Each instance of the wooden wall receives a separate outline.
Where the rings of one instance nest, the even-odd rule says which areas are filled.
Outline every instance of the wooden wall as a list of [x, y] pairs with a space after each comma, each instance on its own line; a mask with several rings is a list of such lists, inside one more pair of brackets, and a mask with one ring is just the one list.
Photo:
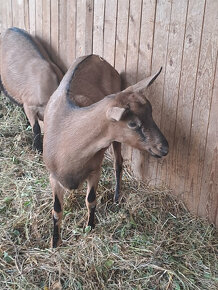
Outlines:
[[124, 153], [132, 162], [132, 166], [137, 177], [145, 179], [152, 185], [166, 184], [172, 188], [174, 193], [184, 199], [189, 209], [195, 214], [206, 217], [218, 225], [218, 138], [218, 80], [217, 57], [218, 35], [218, 0], [76, 0], [0, 0], [0, 32], [11, 26], [18, 26], [43, 39], [54, 60], [65, 70], [75, 58], [81, 55], [93, 53], [99, 54], [116, 67], [119, 72], [125, 72], [127, 81], [133, 83], [155, 72], [163, 65], [163, 71], [151, 90], [150, 98], [153, 108], [154, 118], [169, 141], [170, 147], [170, 153], [165, 159], [157, 160], [144, 153], [126, 147]]

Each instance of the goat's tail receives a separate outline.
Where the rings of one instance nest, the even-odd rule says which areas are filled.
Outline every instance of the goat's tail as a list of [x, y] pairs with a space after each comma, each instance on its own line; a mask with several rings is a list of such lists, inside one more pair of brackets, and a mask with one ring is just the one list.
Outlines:
[[0, 93], [3, 92], [5, 96], [9, 98], [10, 100], [10, 101], [19, 106], [22, 107], [22, 104], [21, 104], [15, 100], [12, 96], [10, 96], [6, 89], [5, 89], [1, 79], [1, 74], [0, 76]]

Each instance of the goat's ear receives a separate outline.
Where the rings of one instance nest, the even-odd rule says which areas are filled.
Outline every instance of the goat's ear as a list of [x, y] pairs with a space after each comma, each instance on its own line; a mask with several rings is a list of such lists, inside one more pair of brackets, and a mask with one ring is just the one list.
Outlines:
[[106, 113], [106, 115], [109, 120], [120, 121], [126, 109], [124, 108], [116, 107], [112, 107], [108, 109]]
[[134, 85], [130, 86], [124, 90], [122, 91], [125, 92], [139, 92], [144, 90], [144, 89], [149, 87], [155, 80], [159, 75], [161, 73], [162, 69], [162, 66], [159, 71], [155, 74], [140, 81]]

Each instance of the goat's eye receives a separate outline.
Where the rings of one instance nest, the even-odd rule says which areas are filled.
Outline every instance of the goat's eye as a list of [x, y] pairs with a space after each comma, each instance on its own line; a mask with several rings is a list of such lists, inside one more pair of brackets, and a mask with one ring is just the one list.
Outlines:
[[132, 129], [136, 128], [137, 126], [138, 128], [138, 124], [136, 123], [137, 122], [132, 121], [128, 122], [128, 127]]

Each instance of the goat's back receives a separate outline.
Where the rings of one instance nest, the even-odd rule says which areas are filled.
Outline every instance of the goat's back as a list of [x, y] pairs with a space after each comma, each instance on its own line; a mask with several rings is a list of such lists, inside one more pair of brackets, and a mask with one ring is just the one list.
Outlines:
[[28, 105], [45, 105], [51, 95], [57, 87], [62, 73], [60, 71], [54, 63], [52, 63], [42, 46], [30, 35], [25, 31], [15, 27], [6, 30], [6, 31], [1, 40], [0, 63], [1, 63], [0, 70], [1, 79], [3, 86], [7, 92], [13, 99], [20, 104], [28, 103]]
[[121, 79], [118, 73], [109, 63], [99, 56], [95, 55], [89, 55], [75, 66], [75, 65], [71, 66], [74, 71], [72, 78], [69, 85], [68, 93], [68, 97], [78, 106], [83, 107], [88, 106], [101, 100], [106, 96], [121, 91]]

